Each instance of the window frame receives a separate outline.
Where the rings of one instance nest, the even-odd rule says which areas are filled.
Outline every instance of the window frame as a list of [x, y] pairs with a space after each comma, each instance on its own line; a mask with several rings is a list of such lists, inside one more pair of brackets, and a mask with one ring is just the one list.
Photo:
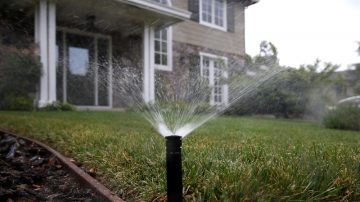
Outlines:
[[[153, 42], [153, 48], [152, 46], [153, 52], [152, 57], [154, 57], [153, 62], [154, 60], [154, 68], [157, 70], [168, 71], [172, 71], [173, 61], [173, 51], [172, 49], [173, 45], [172, 28], [171, 26], [163, 29], [167, 29], [166, 34], [167, 32], [167, 49], [166, 53], [167, 57], [167, 63], [166, 65], [160, 64], [156, 64], [155, 59], [156, 54], [155, 45], [156, 37], [155, 39], [155, 34], [156, 30], [154, 30], [154, 36], [152, 40]], [[160, 45], [161, 47], [161, 42]]]
[[211, 12], [211, 23], [208, 22], [203, 20], [203, 1], [205, 0], [199, 0], [199, 23], [206, 26], [221, 30], [226, 32], [227, 30], [227, 25], [228, 21], [227, 16], [227, 0], [223, 0], [223, 26], [217, 25], [215, 23], [215, 10], [216, 0], [210, 0], [211, 2], [212, 7]]
[[220, 103], [216, 102], [215, 101], [215, 97], [214, 80], [215, 82], [214, 75], [214, 67], [215, 69], [214, 61], [219, 60], [219, 59], [224, 61], [225, 68], [222, 72], [222, 77], [226, 79], [227, 78], [228, 78], [228, 57], [202, 52], [199, 53], [200, 57], [200, 76], [203, 77], [203, 73], [204, 65], [203, 67], [204, 59], [205, 58], [209, 58], [210, 63], [209, 64], [209, 85], [212, 89], [210, 97], [210, 105], [223, 105], [227, 106], [228, 104], [228, 86], [227, 84], [221, 85], [222, 92], [221, 95], [221, 99], [222, 99]]
[[[74, 34], [74, 35], [91, 37], [94, 41], [95, 45], [94, 50], [95, 57], [95, 61], [92, 65], [93, 65], [95, 69], [94, 82], [94, 105], [76, 105], [77, 108], [82, 109], [111, 109], [113, 106], [113, 93], [112, 74], [113, 68], [112, 59], [113, 51], [112, 40], [112, 36], [104, 34], [90, 32], [72, 28], [62, 27], [56, 27], [56, 32], [62, 35], [62, 39], [60, 43], [61, 43], [62, 47], [63, 57], [59, 60], [60, 55], [59, 54], [59, 46], [57, 46], [57, 50], [58, 54], [57, 59], [57, 68], [61, 68], [63, 73], [62, 78], [62, 96], [63, 94], [62, 102], [65, 103], [67, 102], [68, 94], [67, 90], [68, 88], [68, 68], [69, 63], [68, 58], [69, 60], [68, 53], [68, 42], [66, 38], [67, 34]], [[99, 97], [98, 93], [99, 87], [98, 89], [99, 78], [97, 73], [98, 69], [98, 64], [97, 60], [98, 54], [98, 48], [97, 44], [99, 39], [103, 39], [108, 40], [109, 45], [108, 50], [108, 57], [109, 65], [108, 63], [109, 73], [108, 72], [109, 85], [107, 91], [108, 94], [107, 99], [108, 105], [99, 105]]]

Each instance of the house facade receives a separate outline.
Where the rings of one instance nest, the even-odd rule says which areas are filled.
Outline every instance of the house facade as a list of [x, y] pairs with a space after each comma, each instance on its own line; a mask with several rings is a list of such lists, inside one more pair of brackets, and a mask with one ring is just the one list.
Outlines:
[[[221, 77], [226, 77], [230, 68], [241, 68], [245, 54], [245, 29], [244, 16], [245, 8], [257, 2], [256, 0], [101, 0], [17, 0], [1, 3], [0, 6], [12, 13], [18, 12], [26, 24], [19, 32], [16, 27], [12, 30], [25, 38], [30, 38], [37, 46], [43, 69], [43, 74], [39, 83], [38, 102], [39, 106], [44, 106], [55, 101], [65, 102], [86, 108], [112, 108], [121, 107], [121, 97], [114, 93], [113, 72], [120, 71], [118, 66], [125, 66], [139, 69], [142, 73], [142, 85], [143, 97], [146, 102], [155, 101], [155, 78], [158, 73], [170, 78], [178, 72], [183, 76], [188, 76], [192, 68], [196, 68], [204, 78], [208, 79], [209, 85], [213, 88], [209, 100], [210, 104], [222, 104], [227, 102], [227, 86], [220, 83]], [[0, 37], [11, 38], [13, 33], [2, 33], [0, 28]], [[12, 18], [10, 14], [0, 18]]]

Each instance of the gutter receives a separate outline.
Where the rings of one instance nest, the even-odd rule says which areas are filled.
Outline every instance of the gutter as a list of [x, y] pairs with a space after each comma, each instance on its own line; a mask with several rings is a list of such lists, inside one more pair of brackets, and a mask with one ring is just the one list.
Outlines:
[[126, 4], [134, 6], [140, 8], [155, 12], [171, 17], [175, 18], [180, 21], [190, 20], [191, 12], [185, 10], [170, 6], [164, 5], [148, 0], [115, 0], [117, 1]]
[[242, 0], [242, 2], [245, 6], [249, 6], [257, 3], [261, 0]]

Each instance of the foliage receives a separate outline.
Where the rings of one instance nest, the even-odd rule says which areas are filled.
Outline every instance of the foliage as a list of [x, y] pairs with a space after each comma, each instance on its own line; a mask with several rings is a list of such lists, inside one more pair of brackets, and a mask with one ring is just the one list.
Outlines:
[[360, 132], [360, 107], [355, 104], [340, 104], [336, 109], [332, 110], [329, 111], [325, 116], [323, 120], [325, 127], [330, 128], [338, 129], [351, 130], [359, 130]]
[[[309, 122], [284, 120], [276, 120], [230, 117], [221, 117], [210, 122], [183, 140], [184, 195], [186, 201], [339, 201], [360, 201], [360, 175], [359, 171], [360, 151], [358, 144], [360, 137], [358, 132], [327, 129]], [[132, 113], [95, 112], [4, 112], [0, 114], [0, 128], [11, 130], [42, 141], [82, 163], [85, 167], [97, 169], [97, 178], [127, 201], [166, 201], [165, 140], [155, 132], [147, 122]]]
[[[34, 95], [36, 91], [36, 87], [39, 82], [41, 74], [41, 64], [38, 57], [36, 55], [34, 49], [18, 49], [11, 47], [0, 46], [0, 97], [3, 98], [0, 102], [0, 109], [24, 109], [23, 105], [25, 102], [29, 104], [34, 99]], [[14, 103], [8, 103], [11, 101], [18, 101], [20, 105], [17, 105]], [[19, 108], [15, 107], [19, 106]]]
[[[356, 79], [354, 85], [353, 83], [355, 93], [359, 95], [360, 95], [360, 63], [356, 63], [358, 64], [354, 64], [355, 69], [355, 73]], [[360, 57], [360, 42], [358, 42], [359, 46], [357, 50], [357, 51]]]
[[26, 111], [30, 111], [34, 110], [34, 100], [32, 99], [28, 96], [24, 96], [20, 95], [16, 96], [12, 95], [8, 95], [4, 97], [3, 102], [3, 109], [10, 110], [17, 110]]
[[76, 111], [76, 108], [72, 105], [68, 103], [64, 103], [57, 101], [56, 101], [52, 103], [47, 105], [44, 107], [40, 108], [41, 111]]
[[320, 61], [316, 61], [313, 65], [302, 66], [298, 69], [290, 68], [282, 72], [272, 79], [261, 85], [253, 94], [246, 97], [232, 107], [226, 112], [229, 114], [236, 114], [240, 115], [247, 114], [273, 114], [280, 117], [291, 118], [300, 118], [308, 114], [314, 117], [319, 116], [324, 111], [327, 104], [331, 102], [331, 86], [332, 80], [331, 76], [338, 66], [327, 63], [322, 71], [319, 71], [320, 65]]
[[20, 7], [19, 8], [18, 4], [12, 1], [0, 1], [0, 44], [6, 45], [10, 45], [20, 49], [29, 48], [33, 41], [33, 37], [32, 30], [34, 29], [33, 18], [33, 8], [29, 7], [30, 8]]
[[[320, 118], [326, 109], [326, 105], [332, 104], [332, 96], [333, 92], [332, 85], [334, 82], [332, 75], [339, 66], [328, 63], [321, 64], [320, 60], [316, 60], [314, 64], [302, 65], [298, 69], [292, 68], [287, 68], [287, 70], [282, 72], [275, 77], [261, 85], [258, 89], [249, 96], [245, 97], [228, 110], [226, 113], [234, 115], [255, 114], [272, 114], [279, 117], [292, 118], [300, 118], [306, 116], [310, 116], [313, 118]], [[277, 56], [278, 52], [274, 44], [270, 42], [263, 41], [260, 46], [260, 54], [254, 57], [247, 56], [245, 59], [247, 69], [254, 71], [265, 68], [286, 68], [280, 66]]]

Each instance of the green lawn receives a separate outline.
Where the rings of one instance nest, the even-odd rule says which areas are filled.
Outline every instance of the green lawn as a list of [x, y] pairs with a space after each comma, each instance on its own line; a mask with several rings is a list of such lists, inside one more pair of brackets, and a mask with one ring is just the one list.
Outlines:
[[[360, 201], [360, 132], [354, 132], [325, 129], [314, 123], [296, 121], [247, 118], [221, 117], [206, 124], [190, 136], [184, 139], [183, 144], [184, 191], [187, 201], [271, 201], [316, 200], [347, 200]], [[128, 201], [150, 200], [164, 200], [166, 195], [165, 162], [165, 141], [140, 117], [133, 113], [97, 112], [0, 112], [0, 128], [21, 133], [47, 143], [64, 154], [70, 156], [83, 163], [90, 168], [95, 167], [98, 171], [98, 179]]]

